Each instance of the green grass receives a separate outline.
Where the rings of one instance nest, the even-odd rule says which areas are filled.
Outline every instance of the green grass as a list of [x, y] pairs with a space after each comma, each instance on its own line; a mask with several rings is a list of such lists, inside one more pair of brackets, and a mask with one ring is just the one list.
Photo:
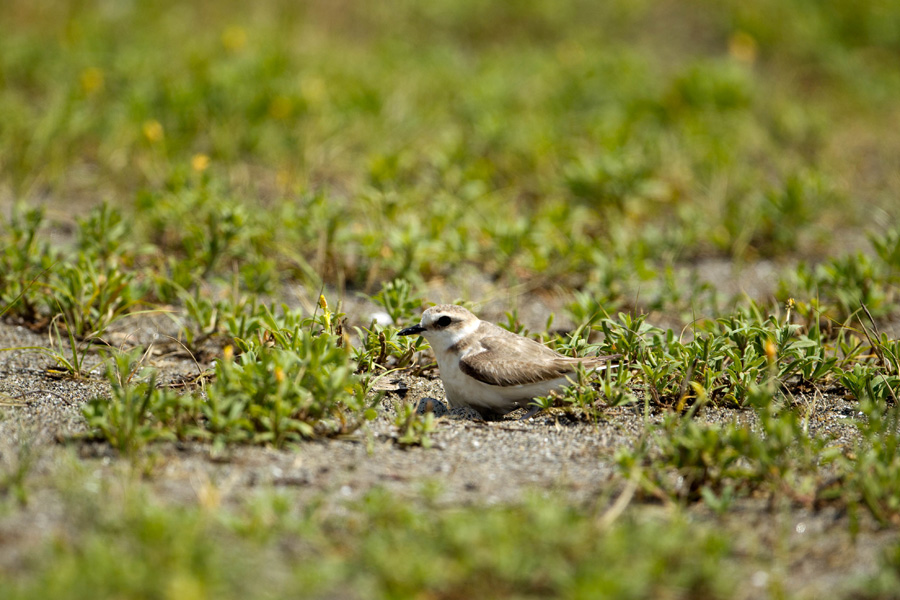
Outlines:
[[690, 554], [682, 546], [691, 526], [683, 516], [629, 515], [607, 526], [593, 510], [569, 507], [557, 497], [533, 497], [516, 506], [446, 509], [428, 502], [418, 507], [396, 502], [392, 495], [379, 489], [335, 512], [318, 500], [298, 505], [285, 494], [262, 492], [227, 508], [213, 504], [167, 505], [154, 502], [143, 485], [113, 478], [98, 491], [86, 492], [76, 478], [59, 492], [66, 496], [68, 532], [54, 532], [22, 561], [22, 569], [0, 577], [0, 590], [5, 598], [58, 597], [214, 597], [239, 598], [306, 597], [369, 597], [414, 598], [426, 594], [449, 598], [500, 595], [511, 597], [652, 597], [661, 592], [672, 598], [729, 598], [735, 586], [721, 567], [723, 561], [731, 563], [737, 558], [726, 537], [710, 529], [695, 531]]
[[[642, 444], [617, 456], [622, 478], [632, 479], [640, 497], [682, 507], [702, 503], [725, 514], [735, 502], [764, 495], [800, 507], [838, 506], [856, 529], [865, 512], [884, 528], [898, 524], [897, 395], [900, 391], [900, 343], [889, 333], [900, 314], [900, 231], [897, 227], [900, 8], [879, 0], [716, 2], [538, 0], [504, 3], [393, 0], [381, 6], [311, 2], [89, 2], [5, 0], [0, 15], [0, 317], [52, 334], [50, 347], [34, 349], [74, 377], [92, 377], [83, 366], [116, 325], [151, 311], [171, 314], [178, 344], [207, 368], [197, 385], [179, 392], [161, 387], [142, 359], [147, 348], [105, 348], [109, 391], [83, 407], [92, 434], [138, 462], [162, 440], [296, 448], [307, 440], [351, 433], [374, 416], [377, 380], [399, 370], [423, 370], [430, 361], [424, 341], [396, 337], [397, 328], [414, 320], [437, 282], [469, 290], [472, 273], [510, 302], [507, 326], [569, 354], [620, 353], [627, 365], [539, 404], [599, 423], [614, 406], [633, 404], [666, 414], [661, 425], [646, 424]], [[733, 551], [720, 535], [703, 530], [697, 560], [670, 574], [653, 565], [681, 557], [676, 548], [696, 531], [688, 522], [628, 522], [599, 532], [582, 509], [530, 503], [483, 512], [484, 532], [468, 526], [474, 512], [397, 507], [376, 493], [345, 522], [321, 515], [286, 515], [273, 499], [260, 536], [311, 539], [295, 573], [289, 553], [276, 557], [277, 593], [336, 593], [442, 597], [588, 595], [727, 597], [734, 583], [710, 565]], [[44, 549], [4, 597], [90, 594], [94, 585], [108, 595], [256, 596], [230, 561], [262, 548], [249, 534], [253, 515], [164, 509], [138, 498], [108, 520], [81, 520], [74, 535]], [[737, 273], [764, 260], [773, 270], [772, 297], [730, 296], [700, 277], [705, 264], [731, 260]], [[523, 330], [516, 309], [545, 293], [560, 293], [575, 331], [560, 335]], [[846, 398], [856, 415], [853, 447], [839, 446], [815, 428], [815, 397]], [[435, 422], [404, 404], [393, 421], [399, 444], [428, 446]], [[347, 323], [333, 300], [360, 294], [382, 308], [392, 323]], [[0, 478], [0, 493], [26, 501], [29, 461], [23, 458]], [[573, 556], [571, 567], [548, 565], [513, 549], [532, 546]], [[700, 414], [725, 409], [742, 410], [746, 420], [707, 424]], [[279, 305], [299, 284], [312, 311]], [[896, 580], [895, 550], [871, 593]], [[473, 555], [481, 545], [497, 549], [496, 556]], [[590, 564], [611, 565], [605, 580]], [[394, 563], [385, 547], [407, 553]]]
[[[833, 26], [830, 11], [787, 6], [791, 18], [767, 21], [739, 5], [684, 15], [683, 31], [704, 31], [704, 43], [691, 50], [678, 47], [681, 35], [660, 44], [627, 43], [658, 24], [664, 2], [631, 9], [615, 3], [599, 8], [575, 1], [562, 8], [538, 1], [494, 17], [511, 20], [510, 31], [490, 44], [472, 7], [428, 12], [410, 3], [397, 2], [391, 11], [353, 12], [337, 18], [326, 4], [301, 8], [270, 2], [248, 15], [202, 4], [175, 9], [143, 4], [116, 11], [77, 9], [42, 12], [12, 4], [6, 9], [20, 26], [4, 38], [4, 111], [18, 117], [0, 141], [5, 185], [13, 196], [29, 200], [40, 188], [78, 195], [97, 189], [133, 214], [139, 229], [165, 251], [191, 261], [175, 280], [184, 283], [239, 262], [255, 274], [243, 278], [254, 291], [280, 272], [370, 288], [390, 277], [420, 278], [449, 273], [459, 262], [474, 262], [512, 284], [523, 278], [565, 276], [571, 285], [586, 286], [621, 259], [630, 278], [634, 259], [653, 265], [712, 254], [747, 258], [822, 250], [831, 224], [863, 224], [852, 161], [834, 145], [873, 119], [890, 119], [880, 98], [898, 86], [880, 52], [889, 52], [896, 40], [872, 34], [864, 62], [855, 37]], [[799, 43], [819, 21], [813, 52]], [[444, 21], [427, 44], [419, 30]], [[259, 200], [267, 205], [265, 214], [247, 209]], [[735, 50], [735, 39], [756, 50]], [[204, 27], [190, 26], [202, 13]], [[355, 26], [371, 32], [357, 37]]]

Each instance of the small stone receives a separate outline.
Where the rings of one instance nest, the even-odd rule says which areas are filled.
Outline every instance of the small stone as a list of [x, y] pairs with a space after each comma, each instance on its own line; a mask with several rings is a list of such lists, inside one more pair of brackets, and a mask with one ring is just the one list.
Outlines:
[[384, 327], [389, 326], [394, 324], [393, 320], [387, 312], [381, 311], [377, 311], [370, 314], [370, 319], [374, 321], [379, 325]]

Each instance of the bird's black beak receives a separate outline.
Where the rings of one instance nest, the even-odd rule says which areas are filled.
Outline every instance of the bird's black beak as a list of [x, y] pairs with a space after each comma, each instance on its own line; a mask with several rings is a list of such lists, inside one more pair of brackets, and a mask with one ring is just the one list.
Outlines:
[[419, 334], [427, 330], [421, 324], [417, 324], [406, 328], [397, 333], [400, 336], [406, 336], [410, 335]]

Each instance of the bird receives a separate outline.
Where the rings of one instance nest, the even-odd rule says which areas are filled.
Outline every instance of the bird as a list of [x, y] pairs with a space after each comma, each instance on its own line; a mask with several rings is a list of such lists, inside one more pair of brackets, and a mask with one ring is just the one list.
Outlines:
[[[427, 340], [434, 351], [447, 400], [451, 408], [470, 407], [483, 416], [506, 414], [518, 408], [527, 406], [531, 399], [549, 394], [572, 384], [580, 364], [588, 371], [602, 370], [608, 367], [608, 361], [616, 356], [603, 356], [576, 358], [562, 355], [534, 340], [517, 334], [481, 319], [462, 306], [444, 304], [431, 307], [425, 310], [419, 323], [403, 329], [397, 335], [404, 336], [419, 334]], [[523, 419], [531, 417], [538, 409], [534, 407]]]

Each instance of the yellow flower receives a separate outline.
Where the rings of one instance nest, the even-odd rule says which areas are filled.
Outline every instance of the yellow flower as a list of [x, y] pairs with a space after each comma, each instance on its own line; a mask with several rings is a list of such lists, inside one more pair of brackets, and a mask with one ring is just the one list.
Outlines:
[[205, 171], [208, 167], [210, 163], [210, 159], [208, 155], [200, 153], [193, 155], [191, 161], [191, 165], [194, 171], [199, 172]]
[[771, 363], [775, 361], [777, 350], [775, 343], [771, 340], [768, 340], [765, 345], [765, 351], [767, 358], [767, 360]]
[[103, 89], [104, 83], [104, 74], [102, 70], [96, 67], [90, 67], [83, 70], [80, 76], [80, 80], [83, 91], [87, 94], [92, 94]]
[[221, 36], [221, 40], [224, 47], [229, 51], [236, 52], [244, 48], [247, 41], [247, 35], [245, 30], [239, 26], [228, 26], [223, 32]]
[[162, 125], [156, 120], [148, 120], [143, 123], [142, 130], [146, 139], [151, 142], [158, 142], [162, 140], [164, 136], [164, 131]]
[[738, 31], [733, 34], [729, 40], [729, 54], [737, 60], [748, 64], [752, 64], [756, 61], [758, 48], [756, 40], [750, 35], [744, 32]]

